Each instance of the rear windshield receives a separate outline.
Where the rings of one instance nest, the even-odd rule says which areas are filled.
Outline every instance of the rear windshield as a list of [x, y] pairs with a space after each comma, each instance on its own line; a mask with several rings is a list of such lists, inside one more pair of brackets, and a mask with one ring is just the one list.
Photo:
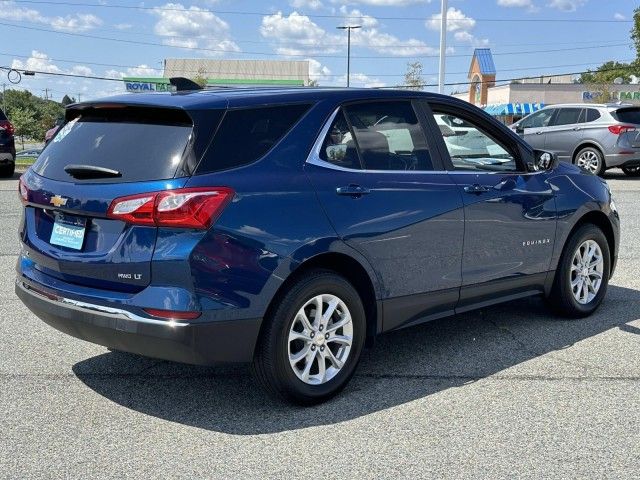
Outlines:
[[[117, 108], [91, 108], [67, 112], [67, 121], [39, 157], [33, 167], [36, 173], [47, 178], [64, 181], [79, 181], [65, 172], [64, 168], [69, 165], [86, 165], [106, 168], [120, 172], [121, 177], [100, 179], [99, 183], [110, 182], [129, 182], [168, 179], [174, 176], [184, 157], [193, 128], [191, 121], [187, 114], [180, 110], [145, 108], [119, 107]], [[95, 179], [89, 181], [96, 183]]]
[[0, 121], [8, 120], [7, 119], [7, 118], [2, 110], [0, 110]]
[[263, 157], [274, 145], [280, 141], [310, 107], [307, 103], [267, 107], [239, 109], [227, 111], [215, 135], [211, 145], [199, 165], [196, 173], [208, 173], [233, 168], [251, 163]]
[[622, 108], [624, 109], [619, 109], [611, 113], [618, 121], [628, 123], [636, 124], [640, 124], [640, 108]]

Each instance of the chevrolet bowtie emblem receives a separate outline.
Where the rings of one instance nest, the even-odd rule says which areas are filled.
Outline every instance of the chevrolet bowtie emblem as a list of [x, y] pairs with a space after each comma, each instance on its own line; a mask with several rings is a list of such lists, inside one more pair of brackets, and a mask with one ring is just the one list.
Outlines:
[[62, 197], [59, 195], [55, 195], [50, 199], [50, 203], [57, 207], [65, 206], [67, 203], [67, 198]]

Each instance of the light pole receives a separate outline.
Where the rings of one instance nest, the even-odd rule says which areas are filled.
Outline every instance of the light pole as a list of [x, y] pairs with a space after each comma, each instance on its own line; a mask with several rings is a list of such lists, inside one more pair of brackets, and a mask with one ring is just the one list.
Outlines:
[[438, 93], [443, 93], [445, 80], [445, 69], [446, 47], [447, 14], [447, 0], [441, 0], [441, 13], [440, 36], [440, 47], [439, 70]]
[[357, 29], [361, 28], [361, 25], [349, 25], [345, 26], [339, 26], [335, 28], [348, 31], [348, 42], [347, 65], [347, 89], [350, 85], [350, 50], [351, 40], [350, 42], [351, 34], [351, 29]]

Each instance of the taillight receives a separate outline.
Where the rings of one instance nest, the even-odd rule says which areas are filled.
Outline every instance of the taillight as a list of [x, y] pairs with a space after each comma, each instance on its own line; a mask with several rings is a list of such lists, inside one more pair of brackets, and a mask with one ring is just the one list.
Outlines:
[[608, 128], [610, 132], [616, 135], [618, 135], [622, 134], [626, 132], [631, 132], [636, 130], [636, 127], [632, 126], [622, 125], [612, 125], [608, 127]]
[[19, 180], [19, 193], [21, 201], [26, 204], [28, 201], [28, 189], [21, 176]]
[[5, 121], [0, 121], [0, 128], [5, 130], [10, 135], [14, 135], [15, 133], [15, 129], [13, 125], [7, 120], [3, 120]]
[[232, 189], [225, 187], [208, 187], [204, 188], [187, 188], [140, 194], [117, 198], [112, 202], [107, 212], [108, 217], [122, 220], [128, 223], [140, 225], [202, 229], [208, 229], [223, 210], [234, 194]]

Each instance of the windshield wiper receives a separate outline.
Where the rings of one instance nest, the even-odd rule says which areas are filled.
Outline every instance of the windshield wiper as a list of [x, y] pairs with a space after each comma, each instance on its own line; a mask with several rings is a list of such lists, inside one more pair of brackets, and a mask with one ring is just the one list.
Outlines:
[[87, 179], [110, 178], [120, 177], [123, 175], [119, 171], [107, 168], [88, 165], [72, 165], [64, 166], [64, 171], [71, 176], [77, 179]]

